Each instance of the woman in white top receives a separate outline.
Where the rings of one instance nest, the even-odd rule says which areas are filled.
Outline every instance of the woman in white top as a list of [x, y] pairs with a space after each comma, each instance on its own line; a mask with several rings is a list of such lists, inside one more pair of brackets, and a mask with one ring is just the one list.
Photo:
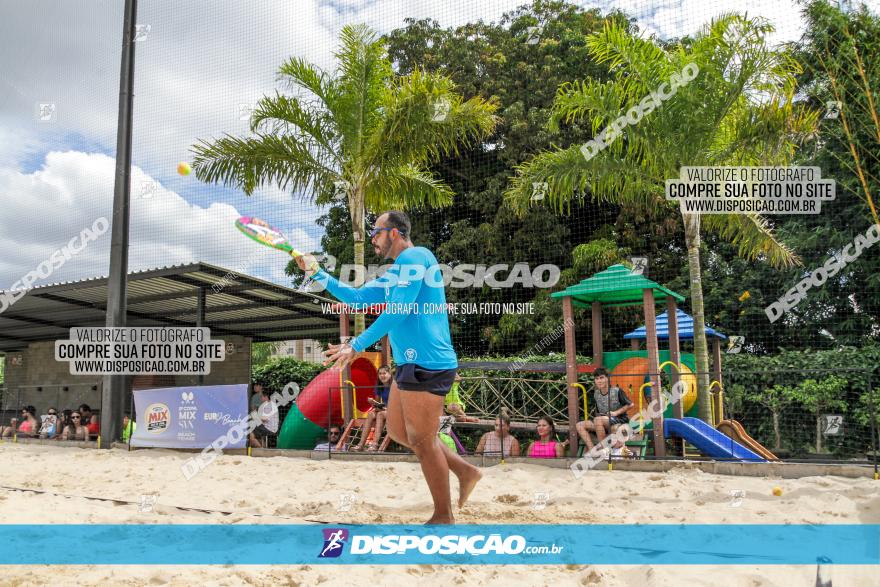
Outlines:
[[481, 454], [488, 456], [520, 456], [520, 446], [518, 441], [510, 433], [510, 421], [509, 417], [506, 413], [502, 413], [495, 421], [495, 430], [482, 435], [475, 452]]

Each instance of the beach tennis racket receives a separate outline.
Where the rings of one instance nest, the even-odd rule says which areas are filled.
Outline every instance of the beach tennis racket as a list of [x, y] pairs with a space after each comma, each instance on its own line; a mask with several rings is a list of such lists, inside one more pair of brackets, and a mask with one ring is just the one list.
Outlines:
[[249, 238], [259, 243], [288, 253], [296, 257], [302, 256], [306, 254], [296, 249], [291, 245], [286, 237], [280, 230], [257, 218], [244, 216], [235, 221], [236, 228]]

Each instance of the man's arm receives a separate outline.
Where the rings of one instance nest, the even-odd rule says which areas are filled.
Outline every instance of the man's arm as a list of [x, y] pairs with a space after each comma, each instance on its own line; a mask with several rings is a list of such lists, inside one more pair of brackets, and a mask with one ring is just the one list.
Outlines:
[[[423, 286], [424, 272], [420, 275], [412, 278], [405, 283], [399, 275], [393, 275], [393, 288], [386, 309], [373, 324], [351, 342], [351, 347], [357, 352], [361, 352], [387, 334], [396, 326], [407, 318], [412, 311], [419, 292]], [[406, 262], [410, 257], [404, 253], [397, 258], [401, 266], [412, 265]], [[407, 258], [401, 262], [400, 256]]]
[[341, 301], [348, 304], [376, 304], [385, 302], [384, 291], [384, 282], [381, 277], [373, 280], [359, 288], [355, 288], [340, 282], [324, 270], [320, 269], [312, 276], [313, 280], [322, 284], [332, 294]]
[[623, 405], [619, 408], [610, 414], [614, 416], [619, 416], [628, 411], [629, 407], [633, 405], [622, 389], [618, 388], [618, 403]]

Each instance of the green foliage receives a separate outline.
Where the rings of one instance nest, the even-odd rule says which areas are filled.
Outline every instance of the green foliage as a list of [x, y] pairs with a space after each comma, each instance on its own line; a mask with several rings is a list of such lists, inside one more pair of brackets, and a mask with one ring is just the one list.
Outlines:
[[[505, 195], [507, 204], [521, 216], [543, 206], [564, 215], [573, 203], [592, 201], [672, 213], [678, 204], [665, 199], [665, 180], [679, 175], [681, 166], [778, 165], [790, 163], [795, 148], [812, 137], [818, 114], [795, 103], [795, 75], [801, 70], [786, 51], [771, 48], [766, 40], [773, 27], [764, 20], [729, 13], [711, 21], [691, 40], [664, 48], [651, 39], [636, 36], [624, 26], [612, 22], [586, 40], [592, 59], [611, 68], [613, 78], [608, 82], [580, 76], [560, 86], [548, 126], [551, 130], [574, 123], [586, 124], [595, 136], [626, 112], [644, 112], [644, 98], [690, 69], [692, 80], [682, 84], [667, 101], [652, 106], [636, 124], [630, 124], [620, 136], [586, 158], [581, 151], [584, 143], [574, 142], [539, 154], [517, 167], [517, 174]], [[768, 220], [754, 214], [682, 215], [687, 247], [701, 418], [709, 420], [708, 362], [700, 261], [700, 230], [713, 232], [731, 244], [739, 256], [780, 268], [798, 264], [798, 258], [786, 244], [777, 239]], [[536, 202], [531, 196], [535, 183], [547, 184], [546, 197]]]
[[619, 248], [615, 242], [606, 238], [601, 238], [576, 246], [572, 252], [575, 270], [578, 274], [589, 275], [603, 270], [614, 264], [629, 262], [625, 260], [630, 250]]
[[[365, 213], [392, 209], [449, 206], [453, 190], [427, 167], [439, 157], [456, 155], [459, 148], [474, 148], [495, 126], [496, 102], [478, 97], [465, 99], [456, 92], [454, 81], [443, 75], [416, 70], [405, 76], [395, 76], [382, 41], [366, 25], [346, 26], [341, 29], [335, 71], [328, 72], [296, 56], [282, 64], [277, 74], [298, 96], [288, 96], [276, 91], [275, 95], [261, 98], [251, 118], [251, 136], [202, 141], [193, 147], [193, 169], [200, 180], [239, 188], [249, 196], [260, 186], [273, 185], [319, 204], [332, 203], [339, 195], [345, 198], [349, 214], [355, 264], [364, 264]], [[438, 103], [446, 105], [443, 120], [434, 120]], [[356, 317], [355, 332], [362, 330], [363, 316]]]
[[[864, 7], [844, 12], [835, 4], [822, 0], [811, 0], [804, 11], [806, 32], [801, 43], [796, 46], [795, 58], [805, 67], [798, 79], [799, 92], [813, 108], [825, 112], [829, 101], [841, 101], [842, 107], [838, 117], [823, 118], [819, 130], [821, 139], [803, 164], [818, 166], [824, 176], [836, 179], [836, 199], [823, 204], [821, 215], [780, 218], [780, 231], [803, 257], [805, 267], [811, 270], [822, 265], [835, 251], [839, 251], [877, 220], [871, 210], [867, 194], [880, 195], [880, 102], [880, 62], [876, 59], [880, 46], [880, 16]], [[880, 319], [880, 256], [871, 252], [862, 255], [819, 288], [814, 288], [785, 318], [774, 324], [774, 333], [777, 346], [805, 346], [860, 345], [867, 337], [876, 341]], [[787, 271], [778, 276], [778, 282], [767, 281], [765, 274], [748, 271], [745, 275], [749, 282], [772, 285], [768, 292], [767, 303], [780, 297], [806, 275], [802, 271]], [[829, 332], [833, 339], [819, 333], [823, 329]]]
[[815, 419], [816, 425], [815, 448], [817, 454], [823, 451], [821, 420], [821, 415], [828, 410], [843, 412], [847, 411], [847, 403], [841, 394], [847, 386], [847, 381], [839, 377], [831, 376], [820, 381], [813, 379], [808, 379], [789, 391], [791, 399], [800, 403]]
[[281, 342], [260, 342], [251, 344], [251, 363], [253, 367], [262, 366], [266, 364], [278, 350], [280, 348]]
[[[725, 395], [728, 402], [728, 417], [738, 419], [756, 439], [776, 449], [782, 434], [782, 446], [799, 454], [824, 452], [822, 444], [839, 456], [851, 457], [871, 445], [870, 414], [880, 415], [880, 401], [870, 406], [868, 390], [873, 389], [872, 399], [880, 400], [880, 370], [880, 345], [870, 343], [861, 348], [843, 347], [827, 350], [786, 350], [774, 355], [737, 354], [724, 356]], [[844, 436], [822, 438], [818, 428], [820, 416], [826, 413], [848, 413]], [[730, 414], [730, 401], [740, 401]]]
[[866, 391], [860, 395], [858, 403], [853, 412], [855, 420], [862, 426], [869, 428], [872, 424], [872, 414], [873, 418], [874, 433], [878, 435], [880, 426], [880, 386], [876, 386], [871, 392]]
[[[880, 322], [880, 255], [865, 253], [818, 288], [813, 288], [786, 316], [769, 326], [763, 309], [785, 295], [788, 290], [867, 229], [873, 220], [864, 189], [866, 185], [871, 194], [880, 194], [880, 160], [875, 156], [880, 148], [880, 134], [865, 89], [865, 78], [874, 95], [875, 108], [880, 94], [880, 62], [874, 57], [880, 49], [880, 17], [862, 8], [846, 12], [823, 0], [812, 0], [804, 12], [807, 28], [802, 42], [793, 47], [793, 56], [805, 69], [797, 76], [799, 97], [814, 110], [825, 113], [827, 103], [841, 97], [843, 112], [836, 118], [822, 118], [818, 128], [820, 139], [801, 152], [800, 164], [820, 167], [823, 176], [836, 179], [836, 200], [823, 203], [821, 215], [775, 216], [776, 232], [803, 260], [803, 267], [778, 270], [761, 263], [753, 263], [737, 258], [732, 247], [710, 233], [706, 237], [703, 254], [708, 278], [703, 281], [707, 322], [729, 334], [744, 335], [753, 353], [772, 354], [783, 348], [831, 349], [840, 346], [859, 346], [872, 339], [876, 341]], [[861, 180], [852, 155], [852, 148], [858, 154], [865, 184]], [[687, 283], [686, 275], [675, 278], [675, 284]], [[743, 291], [749, 291], [750, 299], [739, 301]], [[857, 54], [866, 76], [861, 76]], [[837, 90], [830, 81], [833, 75]], [[850, 132], [845, 131], [844, 118]]]
[[[587, 126], [573, 125], [555, 132], [545, 128], [558, 84], [583, 74], [605, 80], [609, 76], [607, 68], [596, 64], [587, 51], [585, 39], [611, 20], [630, 26], [621, 14], [602, 16], [598, 10], [585, 10], [567, 3], [538, 1], [505, 14], [498, 23], [478, 22], [444, 30], [435, 21], [408, 19], [406, 26], [387, 35], [389, 54], [401, 75], [421, 69], [449, 75], [463, 94], [498, 98], [498, 123], [494, 132], [480, 148], [464, 150], [457, 156], [442, 158], [431, 167], [457, 194], [450, 208], [442, 210], [421, 210], [413, 216], [413, 237], [416, 243], [432, 249], [441, 263], [511, 264], [524, 261], [533, 268], [544, 263], [570, 268], [572, 249], [596, 231], [614, 241], [618, 232], [613, 226], [617, 213], [615, 209], [589, 205], [562, 219], [540, 207], [521, 219], [503, 205], [503, 192], [518, 163], [560, 141], [585, 140], [590, 135]], [[481, 289], [447, 289], [448, 302], [534, 302], [547, 314], [523, 315], [489, 315], [456, 317], [451, 320], [454, 347], [464, 354], [507, 354], [526, 350], [562, 322], [558, 303], [547, 300], [546, 292], [536, 288], [493, 290], [487, 286]], [[542, 24], [539, 43], [527, 44], [528, 28]], [[588, 275], [580, 273], [562, 277], [573, 283]]]
[[760, 387], [767, 379], [768, 374], [778, 374], [789, 373], [793, 376], [809, 376], [810, 371], [829, 374], [833, 373], [843, 377], [858, 389], [868, 389], [869, 378], [873, 378], [873, 384], [876, 388], [880, 382], [880, 373], [877, 369], [880, 364], [880, 344], [870, 342], [862, 347], [841, 347], [830, 350], [785, 350], [773, 355], [755, 355], [746, 353], [723, 356], [724, 379], [731, 379], [750, 388]]
[[[769, 388], [756, 392], [748, 393], [745, 395], [746, 399], [760, 404], [772, 412], [780, 413], [785, 406], [793, 399], [795, 387], [784, 386], [777, 384]], [[737, 385], [738, 389], [744, 389], [742, 385]]]
[[798, 402], [807, 410], [817, 416], [827, 410], [847, 411], [847, 404], [842, 398], [842, 394], [848, 383], [844, 378], [837, 376], [831, 376], [821, 380], [807, 379], [797, 386], [787, 390], [788, 395], [791, 400]]
[[736, 420], [743, 409], [743, 405], [747, 398], [746, 388], [741, 384], [734, 384], [725, 388], [723, 396], [724, 400], [724, 415], [725, 419]]
[[323, 365], [288, 357], [284, 357], [271, 360], [263, 365], [253, 365], [251, 381], [255, 384], [262, 384], [266, 390], [272, 392], [281, 391], [288, 383], [295, 382], [302, 390], [315, 377], [326, 369]]

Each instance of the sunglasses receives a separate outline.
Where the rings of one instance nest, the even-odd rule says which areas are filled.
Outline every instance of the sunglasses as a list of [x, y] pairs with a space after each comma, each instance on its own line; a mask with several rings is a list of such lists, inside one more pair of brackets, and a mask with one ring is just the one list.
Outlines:
[[331, 432], [330, 431], [329, 436], [338, 436], [341, 434], [337, 432]]
[[378, 234], [383, 231], [389, 231], [394, 229], [394, 227], [376, 227], [371, 230], [370, 234], [370, 238], [374, 237]]
[[71, 419], [77, 420], [81, 419], [80, 416], [71, 416]]
[[57, 415], [57, 413], [53, 412], [49, 412], [48, 415], [53, 416]]

